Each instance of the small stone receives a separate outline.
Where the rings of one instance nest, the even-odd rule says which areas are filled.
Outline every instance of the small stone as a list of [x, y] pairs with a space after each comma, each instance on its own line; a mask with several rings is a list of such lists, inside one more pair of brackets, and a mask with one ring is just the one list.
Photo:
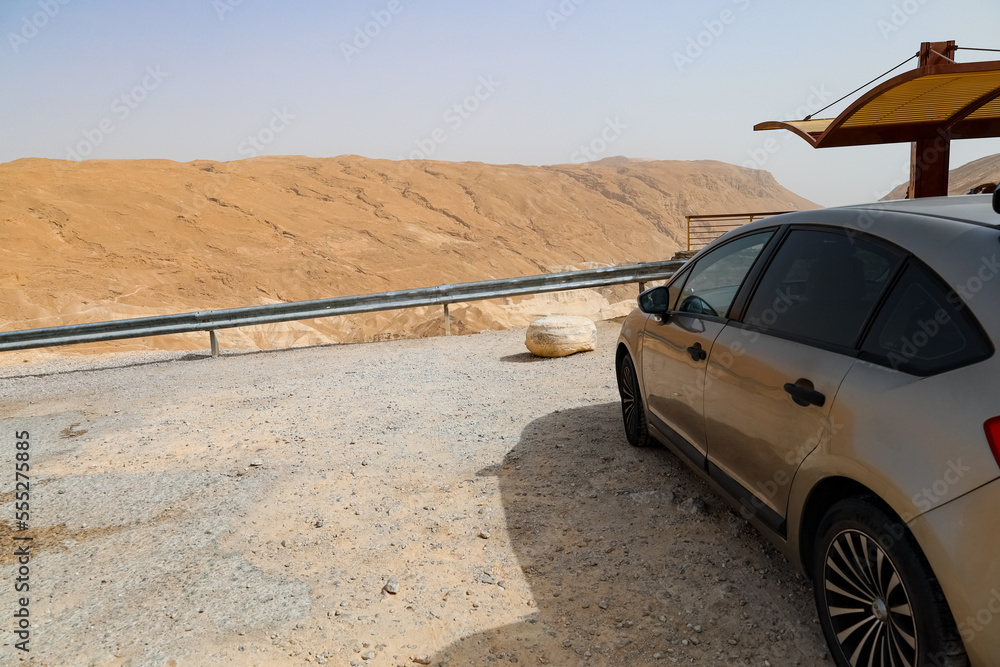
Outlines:
[[598, 604], [598, 605], [602, 610], [606, 610], [608, 608], [608, 604], [606, 600], [601, 600]]
[[479, 537], [483, 539], [489, 539], [490, 535], [489, 531], [485, 530], [483, 530], [478, 533]]
[[413, 657], [412, 660], [415, 664], [424, 665], [430, 665], [431, 661], [430, 657], [426, 655], [418, 655], [420, 656]]
[[399, 585], [398, 581], [396, 577], [391, 577], [384, 586], [383, 589], [386, 593], [394, 595], [398, 593], [399, 589]]
[[370, 660], [374, 658], [376, 654], [372, 651], [368, 651], [360, 655], [363, 660]]
[[316, 528], [320, 528], [324, 526], [325, 522], [325, 520], [321, 518], [316, 520], [315, 524], [314, 524]]
[[264, 463], [262, 458], [256, 458], [250, 462], [250, 466], [253, 467], [262, 467]]

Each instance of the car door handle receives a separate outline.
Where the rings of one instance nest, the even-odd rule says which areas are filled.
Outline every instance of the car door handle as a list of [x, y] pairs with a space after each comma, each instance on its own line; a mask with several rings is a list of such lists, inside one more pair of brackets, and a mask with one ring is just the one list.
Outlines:
[[707, 353], [702, 347], [700, 343], [696, 343], [692, 346], [687, 348], [687, 351], [694, 362], [705, 360], [707, 357]]
[[811, 382], [805, 381], [810, 386], [804, 386], [800, 383], [785, 383], [784, 390], [790, 395], [796, 404], [805, 407], [812, 405], [822, 407], [825, 403], [825, 394], [814, 390]]

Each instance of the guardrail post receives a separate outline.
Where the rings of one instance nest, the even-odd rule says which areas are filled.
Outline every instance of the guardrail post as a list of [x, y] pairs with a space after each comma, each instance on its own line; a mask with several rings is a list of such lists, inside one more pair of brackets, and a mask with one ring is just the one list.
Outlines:
[[215, 330], [209, 330], [210, 338], [211, 354], [213, 358], [218, 358], [220, 354], [219, 345], [217, 335]]
[[443, 306], [444, 321], [445, 335], [450, 337], [451, 333], [451, 320], [450, 315], [449, 304], [445, 303]]
[[639, 286], [639, 290], [640, 294], [646, 290], [646, 283], [642, 281], [641, 280], [638, 284]]

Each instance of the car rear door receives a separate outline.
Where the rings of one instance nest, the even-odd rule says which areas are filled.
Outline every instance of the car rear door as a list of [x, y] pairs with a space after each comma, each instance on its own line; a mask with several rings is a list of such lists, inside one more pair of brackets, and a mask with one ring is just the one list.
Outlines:
[[892, 247], [861, 235], [849, 235], [834, 228], [801, 227], [789, 229], [746, 304], [737, 304], [739, 321], [729, 324], [717, 338], [707, 372], [704, 404], [710, 475], [744, 503], [747, 510], [783, 534], [789, 489], [798, 465], [820, 442], [840, 426], [829, 421], [831, 407], [840, 385], [855, 360], [861, 336], [878, 302], [901, 263], [904, 254]]

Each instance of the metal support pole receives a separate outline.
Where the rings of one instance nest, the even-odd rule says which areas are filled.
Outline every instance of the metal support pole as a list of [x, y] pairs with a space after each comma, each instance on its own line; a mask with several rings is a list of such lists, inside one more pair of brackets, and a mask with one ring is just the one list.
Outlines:
[[449, 307], [447, 303], [443, 305], [445, 335], [450, 337], [451, 333], [451, 321]]
[[950, 160], [950, 138], [943, 134], [935, 138], [923, 138], [911, 144], [911, 179], [907, 197], [913, 199], [926, 197], [947, 196], [948, 192]]
[[218, 358], [220, 354], [219, 345], [216, 330], [209, 330], [210, 337], [211, 353], [213, 358]]
[[640, 294], [646, 290], [646, 287], [645, 282], [640, 281], [638, 284], [639, 286], [639, 290]]
[[[936, 136], [926, 136], [911, 143], [911, 155], [910, 182], [907, 195], [909, 199], [940, 196], [948, 196], [951, 134], [945, 126], [937, 130]], [[922, 43], [919, 53], [919, 68], [950, 64], [954, 64], [956, 48], [955, 41]]]

